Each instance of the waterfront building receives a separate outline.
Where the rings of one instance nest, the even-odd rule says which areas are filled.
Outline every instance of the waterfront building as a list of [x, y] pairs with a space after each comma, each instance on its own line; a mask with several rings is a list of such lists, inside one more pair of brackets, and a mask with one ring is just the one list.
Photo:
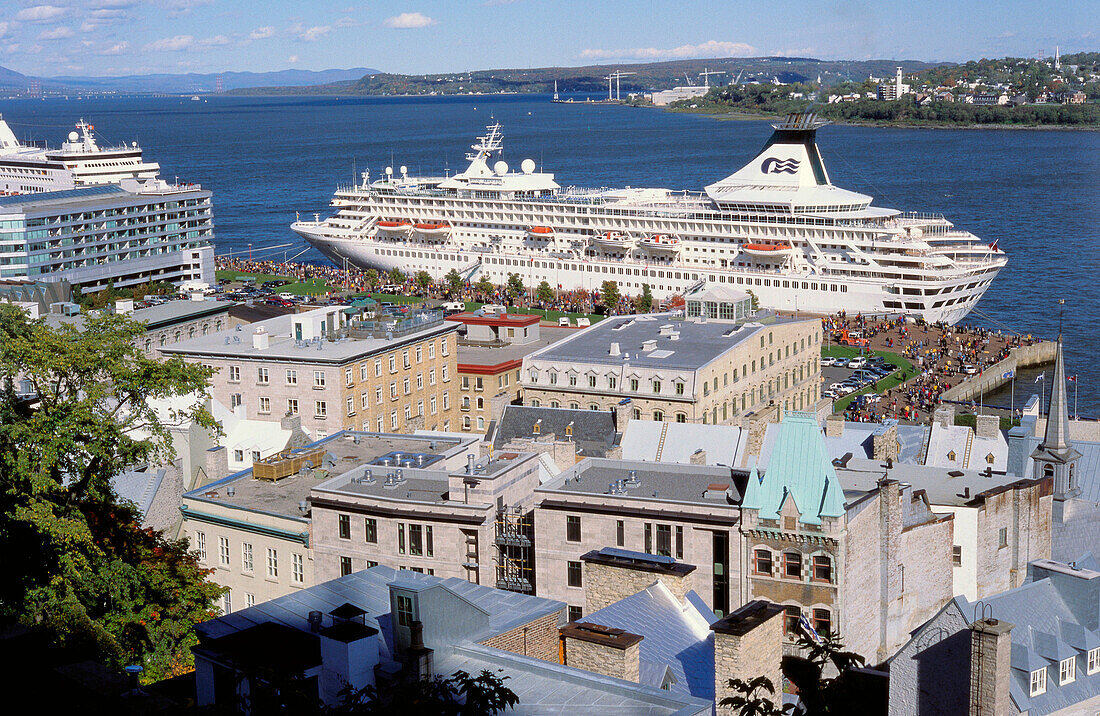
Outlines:
[[709, 86], [680, 86], [667, 90], [654, 91], [648, 96], [655, 106], [666, 106], [677, 101], [696, 98], [706, 95], [710, 88]]
[[889, 671], [889, 716], [913, 716], [945, 713], [1060, 715], [1095, 713], [1100, 706], [1100, 567], [1091, 557], [1070, 563], [1038, 559], [1028, 564], [1026, 582], [1017, 587], [976, 602], [958, 596], [913, 633], [911, 639], [880, 668]]
[[197, 185], [171, 184], [157, 179], [139, 183], [126, 179], [120, 184], [108, 184], [64, 190], [0, 197], [0, 277], [7, 279], [42, 280], [64, 280], [86, 292], [97, 291], [112, 285], [118, 288], [132, 287], [158, 280], [179, 284], [188, 281], [213, 282], [213, 224], [210, 192]]
[[457, 341], [457, 372], [460, 388], [461, 430], [484, 433], [493, 422], [500, 419], [504, 406], [522, 401], [521, 368], [524, 356], [572, 334], [573, 329], [540, 326], [540, 315], [494, 313], [486, 314], [480, 310], [474, 313], [465, 313], [448, 316], [446, 320], [460, 325]]
[[283, 414], [301, 415], [303, 427], [318, 438], [346, 429], [386, 432], [410, 432], [422, 429], [447, 431], [458, 427], [458, 391], [456, 387], [456, 324], [445, 322], [440, 312], [417, 310], [401, 317], [381, 314], [350, 315], [342, 305], [278, 317], [226, 332], [202, 336], [160, 348], [164, 355], [176, 355], [217, 369], [211, 380], [211, 395], [232, 408], [247, 404], [250, 415], [258, 419], [278, 420]]
[[355, 690], [376, 684], [382, 691], [393, 682], [416, 681], [438, 674], [447, 676], [459, 670], [475, 675], [487, 670], [506, 680], [504, 684], [518, 696], [518, 703], [509, 712], [521, 715], [569, 712], [575, 714], [644, 713], [656, 716], [703, 716], [712, 713], [712, 702], [644, 683], [635, 683], [559, 663], [564, 604], [552, 600], [497, 590], [460, 580], [376, 566], [196, 626], [196, 696], [198, 705], [236, 711], [247, 694], [249, 704], [263, 703], [268, 685], [256, 675], [270, 669], [290, 677], [301, 677], [302, 688], [328, 706], [340, 704], [340, 691], [349, 684]]
[[885, 101], [895, 101], [901, 99], [901, 97], [911, 92], [911, 86], [903, 82], [903, 72], [901, 67], [897, 67], [895, 76], [892, 82], [882, 81], [878, 84], [877, 95], [877, 99]]
[[610, 411], [624, 399], [630, 399], [633, 418], [688, 423], [725, 424], [773, 404], [795, 410], [812, 410], [820, 396], [820, 358], [821, 326], [819, 321], [737, 313], [750, 301], [747, 295], [733, 292], [721, 300], [710, 301], [731, 311], [713, 317], [660, 314], [610, 318], [525, 357], [521, 374], [525, 405]]
[[823, 124], [811, 114], [795, 114], [776, 124], [773, 136], [749, 164], [698, 193], [660, 188], [608, 188], [564, 187], [529, 158], [514, 172], [499, 158], [504, 148], [501, 127], [494, 122], [472, 147], [467, 169], [449, 176], [410, 176], [406, 167], [388, 167], [385, 175], [372, 181], [368, 171], [351, 186], [340, 186], [331, 202], [337, 212], [326, 220], [297, 221], [290, 227], [339, 266], [345, 261], [361, 269], [423, 271], [440, 278], [453, 269], [469, 281], [485, 278], [504, 285], [514, 273], [530, 287], [544, 280], [556, 288], [598, 291], [605, 281], [615, 281], [623, 294], [640, 295], [647, 285], [657, 300], [687, 293], [699, 285], [752, 291], [763, 308], [786, 311], [902, 313], [954, 324], [969, 312], [1007, 261], [1002, 252], [936, 214], [912, 214], [871, 206], [872, 197], [833, 186], [816, 145], [816, 132]]

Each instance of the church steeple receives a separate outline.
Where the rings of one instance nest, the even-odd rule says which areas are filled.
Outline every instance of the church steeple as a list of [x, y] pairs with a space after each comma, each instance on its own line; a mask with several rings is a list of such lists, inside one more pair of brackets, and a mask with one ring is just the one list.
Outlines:
[[1032, 454], [1035, 477], [1052, 477], [1054, 481], [1054, 495], [1057, 500], [1076, 496], [1081, 491], [1078, 485], [1077, 464], [1081, 454], [1072, 447], [1069, 436], [1068, 397], [1067, 393], [1061, 335], [1059, 335], [1056, 351], [1055, 371], [1051, 385], [1046, 428], [1042, 440]]

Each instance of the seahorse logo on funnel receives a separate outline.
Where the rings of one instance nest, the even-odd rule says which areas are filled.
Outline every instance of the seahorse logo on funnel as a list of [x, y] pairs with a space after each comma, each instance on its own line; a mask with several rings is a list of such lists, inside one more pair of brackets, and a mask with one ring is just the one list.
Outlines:
[[769, 157], [761, 164], [761, 171], [766, 174], [771, 173], [782, 173], [793, 174], [797, 173], [800, 163], [798, 159], [778, 159], [774, 157]]

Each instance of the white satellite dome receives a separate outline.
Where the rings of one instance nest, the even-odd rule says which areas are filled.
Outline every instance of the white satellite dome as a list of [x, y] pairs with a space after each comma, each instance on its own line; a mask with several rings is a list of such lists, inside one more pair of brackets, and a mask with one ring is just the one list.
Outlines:
[[400, 168], [400, 172], [403, 176], [407, 174], [408, 170], [407, 171], [407, 166], [403, 165]]
[[509, 168], [507, 163], [502, 160], [498, 160], [494, 165], [493, 169], [496, 174], [502, 176], [507, 174]]
[[78, 133], [74, 131], [71, 131], [68, 135], [68, 139], [70, 142], [74, 142], [78, 141], [79, 137]]
[[393, 170], [392, 166], [387, 166], [385, 169], [385, 174], [388, 176], [392, 176], [393, 172]]
[[521, 168], [522, 172], [526, 174], [530, 174], [534, 172], [536, 165], [532, 159], [528, 158], [523, 160], [521, 164]]

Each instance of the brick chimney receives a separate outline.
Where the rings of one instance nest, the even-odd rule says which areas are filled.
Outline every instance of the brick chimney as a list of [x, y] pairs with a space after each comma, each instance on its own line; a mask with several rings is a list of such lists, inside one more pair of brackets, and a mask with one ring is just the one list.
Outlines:
[[978, 415], [976, 418], [976, 436], [980, 438], [996, 438], [1000, 429], [1000, 418], [995, 415]]
[[897, 461], [899, 452], [897, 422], [893, 420], [887, 420], [876, 429], [872, 437], [872, 458], [877, 461]]
[[941, 405], [935, 409], [933, 416], [933, 422], [940, 424], [943, 427], [950, 427], [954, 425], [954, 407], [950, 405]]
[[706, 465], [707, 456], [706, 451], [700, 448], [695, 451], [689, 458], [689, 463], [692, 465]]
[[204, 474], [198, 477], [195, 485], [190, 486], [186, 489], [192, 489], [209, 483], [227, 476], [229, 474], [228, 457], [228, 450], [223, 446], [217, 446], [206, 450], [204, 463], [202, 467]]
[[994, 619], [982, 619], [971, 624], [971, 654], [969, 708], [969, 716], [1000, 716], [1015, 712], [1010, 700], [1011, 637], [1012, 624]]
[[692, 575], [696, 567], [670, 558], [613, 548], [604, 548], [598, 551], [591, 551], [581, 556], [584, 566], [584, 579], [586, 598], [585, 613], [591, 613], [646, 589], [657, 582], [661, 583], [682, 603], [687, 592], [693, 589]]
[[[747, 681], [762, 675], [771, 680], [774, 690], [772, 701], [777, 707], [782, 706], [782, 673], [781, 668], [784, 606], [764, 600], [753, 600], [710, 626], [714, 634], [714, 653], [715, 703], [735, 693], [727, 684], [732, 678]], [[718, 706], [717, 713], [732, 713], [731, 708]]]
[[623, 398], [613, 409], [613, 420], [615, 431], [619, 433], [625, 432], [627, 426], [633, 415], [633, 407], [630, 398]]
[[842, 437], [844, 430], [844, 420], [843, 415], [835, 414], [828, 416], [825, 421], [825, 433], [826, 437]]
[[644, 637], [616, 628], [612, 628], [596, 624], [573, 622], [560, 628], [559, 632], [562, 643], [565, 665], [608, 676], [634, 682], [639, 682], [639, 662], [640, 644]]

